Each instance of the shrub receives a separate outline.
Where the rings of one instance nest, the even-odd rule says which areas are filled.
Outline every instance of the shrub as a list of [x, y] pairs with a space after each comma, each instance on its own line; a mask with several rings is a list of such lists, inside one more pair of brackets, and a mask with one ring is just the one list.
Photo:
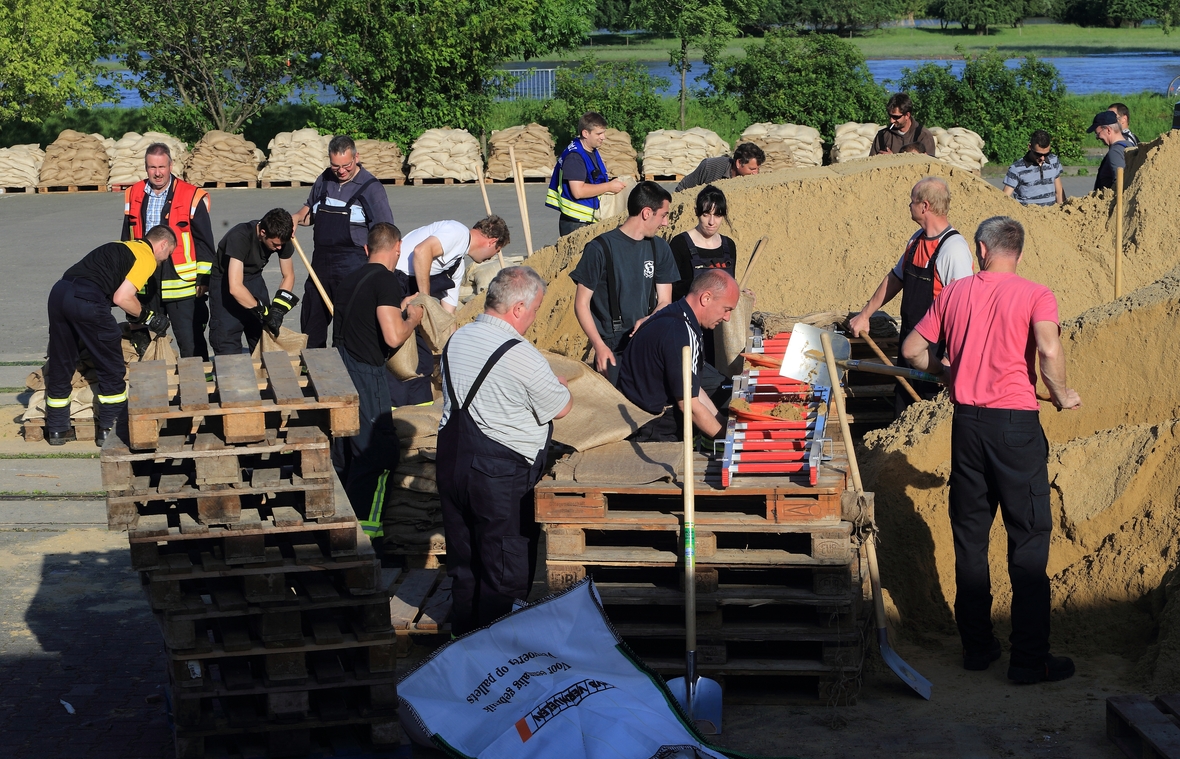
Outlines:
[[768, 34], [763, 45], [750, 47], [744, 58], [729, 57], [719, 62], [705, 77], [712, 90], [711, 97], [714, 101], [736, 97], [737, 106], [754, 120], [805, 124], [819, 130], [826, 140], [831, 140], [836, 125], [848, 121], [884, 121], [887, 92], [874, 82], [863, 55], [853, 43], [827, 34], [798, 35], [791, 31], [777, 30]]
[[1082, 157], [1081, 143], [1086, 125], [1081, 115], [1065, 101], [1065, 87], [1057, 70], [1053, 65], [1032, 57], [1025, 58], [1017, 68], [1008, 68], [1003, 55], [993, 50], [981, 55], [968, 57], [961, 75], [957, 78], [948, 67], [927, 63], [914, 70], [905, 69], [900, 88], [913, 98], [916, 115], [922, 124], [945, 127], [961, 126], [978, 133], [986, 141], [985, 151], [991, 160], [1002, 164], [1014, 161], [1026, 152], [1029, 136], [1035, 129], [1044, 129], [1052, 135], [1054, 148], [1064, 162], [1077, 161]]
[[573, 138], [577, 120], [587, 111], [596, 111], [604, 116], [609, 126], [627, 132], [637, 149], [641, 148], [643, 139], [648, 132], [664, 127], [664, 103], [658, 91], [668, 86], [668, 80], [652, 76], [646, 66], [636, 61], [599, 61], [593, 57], [586, 57], [575, 68], [559, 68], [555, 73], [555, 100], [539, 105], [532, 114], [534, 120], [547, 125], [561, 149]]

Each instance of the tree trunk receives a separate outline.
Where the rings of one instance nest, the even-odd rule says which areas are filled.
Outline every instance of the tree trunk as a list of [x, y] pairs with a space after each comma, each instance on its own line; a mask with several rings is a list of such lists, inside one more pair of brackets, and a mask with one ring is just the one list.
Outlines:
[[682, 37], [681, 42], [680, 73], [680, 122], [681, 130], [686, 129], [686, 75], [688, 66], [687, 57], [687, 39]]

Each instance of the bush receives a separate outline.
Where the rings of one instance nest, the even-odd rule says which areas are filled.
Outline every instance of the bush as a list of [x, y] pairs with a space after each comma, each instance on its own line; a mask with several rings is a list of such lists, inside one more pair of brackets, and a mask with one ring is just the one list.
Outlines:
[[803, 124], [817, 128], [827, 141], [833, 137], [835, 126], [846, 121], [884, 121], [887, 92], [875, 83], [865, 63], [864, 56], [853, 43], [827, 34], [798, 35], [790, 31], [777, 30], [768, 34], [763, 45], [750, 47], [744, 58], [729, 57], [719, 62], [705, 77], [712, 90], [709, 99], [719, 107], [723, 107], [718, 101], [734, 97], [737, 107], [755, 121], [785, 122]]
[[1028, 56], [1015, 70], [1006, 66], [1004, 56], [994, 49], [982, 55], [968, 56], [961, 77], [954, 76], [948, 66], [927, 63], [914, 70], [905, 69], [900, 88], [912, 97], [917, 117], [922, 124], [947, 128], [959, 125], [976, 132], [986, 141], [985, 151], [989, 159], [1001, 164], [1011, 163], [1026, 153], [1030, 134], [1037, 129], [1044, 129], [1052, 135], [1055, 150], [1063, 162], [1076, 162], [1082, 158], [1081, 142], [1088, 121], [1065, 101], [1065, 87], [1057, 70], [1053, 65]]

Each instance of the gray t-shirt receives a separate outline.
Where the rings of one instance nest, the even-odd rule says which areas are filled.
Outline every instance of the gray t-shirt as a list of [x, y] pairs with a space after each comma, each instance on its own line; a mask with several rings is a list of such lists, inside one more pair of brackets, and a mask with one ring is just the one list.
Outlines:
[[[571, 274], [571, 279], [593, 291], [590, 310], [599, 334], [610, 347], [614, 345], [613, 340], [630, 332], [638, 321], [650, 314], [655, 304], [655, 284], [673, 284], [680, 277], [668, 242], [660, 237], [634, 240], [617, 228], [593, 239], [585, 246], [581, 259]], [[609, 244], [615, 273], [622, 326], [619, 331], [612, 328], [605, 248]]]
[[[973, 258], [966, 239], [959, 233], [948, 238], [942, 248], [935, 263], [935, 268], [939, 290], [955, 280], [971, 276], [973, 272]], [[898, 279], [904, 281], [905, 252], [903, 252], [892, 272]], [[919, 229], [907, 242], [906, 249], [913, 243], [914, 239], [923, 234]], [[929, 265], [920, 259], [915, 262], [920, 266]], [[936, 239], [940, 239], [951, 231], [949, 227], [946, 231]]]
[[[359, 202], [352, 208], [350, 221], [351, 225], [350, 230], [353, 243], [358, 246], [367, 245], [368, 231], [374, 224], [382, 222], [393, 224], [394, 220], [385, 188], [380, 182], [375, 182], [367, 187], [362, 194], [368, 212], [368, 216]], [[313, 184], [306, 203], [314, 215], [318, 208], [321, 194], [326, 187], [327, 193], [326, 205], [343, 207], [354, 197], [358, 188], [373, 178], [372, 174], [362, 167], [350, 181], [341, 183], [327, 171], [320, 175]]]
[[[489, 373], [468, 408], [472, 418], [486, 436], [520, 454], [532, 463], [548, 437], [548, 425], [570, 400], [570, 391], [559, 382], [543, 355], [530, 343], [526, 341], [504, 320], [481, 313], [473, 322], [460, 328], [448, 341], [443, 369], [449, 367], [450, 377], [460, 405], [466, 401], [467, 392], [490, 356], [507, 340], [514, 338], [520, 342], [505, 353]], [[439, 429], [446, 425], [452, 409], [452, 402], [444, 380], [444, 410]]]

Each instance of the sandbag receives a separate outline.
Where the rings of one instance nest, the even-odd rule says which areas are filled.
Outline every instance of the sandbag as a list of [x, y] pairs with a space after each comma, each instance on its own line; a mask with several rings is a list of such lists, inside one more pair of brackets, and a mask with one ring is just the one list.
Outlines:
[[273, 336], [269, 331], [264, 329], [260, 339], [251, 355], [254, 360], [261, 361], [262, 354], [266, 352], [283, 351], [294, 357], [299, 357], [307, 346], [307, 335], [303, 334], [282, 326], [277, 337]]
[[930, 132], [934, 135], [937, 158], [958, 167], [979, 173], [988, 161], [983, 151], [985, 143], [981, 136], [974, 132], [960, 127], [945, 129], [937, 127], [929, 127]]
[[307, 128], [289, 132], [279, 132], [268, 145], [269, 156], [265, 165], [258, 173], [258, 179], [266, 181], [296, 181], [309, 184], [313, 183], [329, 165], [328, 147], [333, 135], [320, 135], [316, 129]]
[[38, 184], [40, 171], [44, 161], [46, 153], [38, 144], [24, 144], [0, 149], [0, 187], [31, 187]]
[[217, 130], [211, 130], [195, 145], [185, 172], [185, 180], [199, 187], [206, 183], [223, 182], [257, 182], [259, 166], [265, 161], [265, 156], [256, 146], [239, 135], [230, 134]]
[[404, 342], [386, 362], [386, 368], [399, 380], [404, 381], [421, 376], [417, 373], [418, 363], [418, 354], [416, 341], [411, 337]]
[[670, 130], [658, 130], [647, 135], [643, 152], [643, 171], [645, 175], [684, 175], [692, 172], [704, 158], [728, 155], [731, 147], [714, 132], [698, 127], [684, 131]]
[[836, 127], [834, 145], [831, 152], [832, 163], [840, 163], [869, 157], [873, 140], [882, 127], [873, 123], [865, 123], [847, 122]]
[[418, 328], [418, 332], [422, 335], [434, 355], [441, 355], [443, 348], [455, 329], [455, 315], [444, 308], [439, 300], [424, 294], [420, 293], [411, 301], [411, 304], [421, 306], [424, 312], [422, 321]]
[[600, 205], [594, 216], [596, 221], [627, 215], [627, 202], [630, 194], [637, 182], [633, 177], [627, 176], [624, 180], [624, 189], [618, 193], [606, 193], [599, 196]]
[[127, 132], [114, 145], [114, 152], [111, 162], [109, 182], [112, 186], [125, 186], [132, 185], [145, 178], [145, 157], [147, 148], [154, 143], [162, 143], [168, 146], [173, 164], [173, 175], [182, 176], [189, 157], [186, 143], [165, 133], [151, 131], [141, 134], [134, 132]]
[[631, 179], [637, 181], [641, 178], [637, 161], [637, 152], [632, 145], [630, 135], [625, 132], [611, 128], [607, 128], [603, 145], [598, 150], [610, 177], [621, 179]]
[[554, 373], [565, 379], [573, 400], [571, 411], [565, 417], [554, 421], [553, 439], [579, 451], [623, 440], [657, 415], [647, 413], [633, 404], [611, 385], [610, 381], [580, 361], [553, 353], [542, 351]]
[[777, 124], [765, 122], [751, 125], [742, 133], [739, 143], [749, 142], [758, 145], [765, 152], [766, 160], [760, 167], [760, 173], [767, 173], [795, 166], [818, 166], [823, 164], [823, 142], [817, 129], [803, 125], [791, 124]]
[[513, 178], [514, 172], [510, 158], [510, 147], [514, 152], [516, 160], [520, 165], [523, 177], [550, 179], [556, 161], [554, 153], [554, 141], [548, 129], [536, 123], [531, 123], [525, 126], [519, 126], [493, 131], [488, 141], [489, 147], [489, 157], [485, 175], [492, 180], [504, 180]]
[[425, 132], [414, 144], [408, 159], [410, 168], [409, 179], [446, 178], [466, 182], [476, 180], [482, 156], [478, 141], [464, 129], [432, 129]]
[[405, 157], [397, 144], [391, 141], [385, 141], [365, 139], [355, 141], [359, 163], [376, 178], [382, 180], [405, 180]]
[[91, 185], [104, 186], [108, 185], [110, 158], [107, 153], [105, 139], [100, 135], [87, 135], [68, 129], [60, 133], [59, 137], [47, 147], [40, 170], [38, 184], [45, 186]]

